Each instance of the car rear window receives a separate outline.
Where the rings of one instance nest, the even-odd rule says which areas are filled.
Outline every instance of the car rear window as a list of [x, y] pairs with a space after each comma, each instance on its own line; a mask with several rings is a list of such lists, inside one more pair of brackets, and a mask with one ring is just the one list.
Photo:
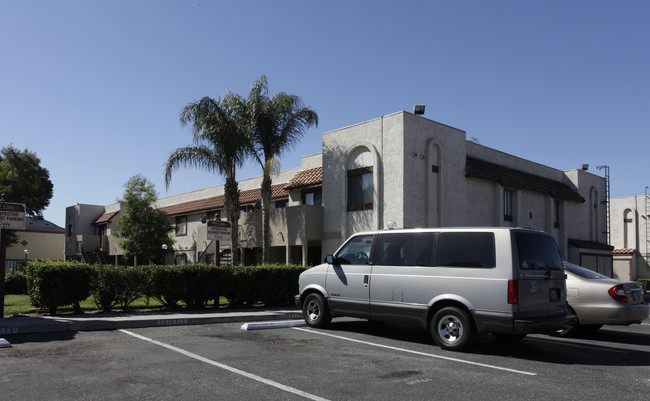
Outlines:
[[514, 235], [515, 237], [519, 268], [531, 270], [563, 270], [563, 264], [555, 241], [552, 237], [531, 232], [516, 232]]
[[495, 245], [494, 234], [489, 232], [445, 232], [438, 235], [436, 260], [436, 266], [467, 267], [482, 267], [487, 268], [496, 266], [495, 257]]

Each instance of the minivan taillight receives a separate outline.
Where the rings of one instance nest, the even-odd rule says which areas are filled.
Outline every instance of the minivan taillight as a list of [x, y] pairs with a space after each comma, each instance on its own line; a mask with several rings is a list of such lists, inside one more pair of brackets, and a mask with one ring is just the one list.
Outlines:
[[508, 304], [518, 304], [518, 281], [516, 280], [508, 280]]
[[610, 288], [608, 291], [609, 295], [617, 301], [625, 303], [629, 302], [623, 285], [621, 284], [620, 284]]

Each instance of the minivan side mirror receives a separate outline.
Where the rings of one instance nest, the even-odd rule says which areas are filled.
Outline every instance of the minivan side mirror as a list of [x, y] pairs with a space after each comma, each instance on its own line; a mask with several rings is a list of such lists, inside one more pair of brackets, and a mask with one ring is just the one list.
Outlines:
[[324, 262], [328, 264], [334, 264], [335, 259], [334, 259], [333, 255], [330, 254], [325, 257]]

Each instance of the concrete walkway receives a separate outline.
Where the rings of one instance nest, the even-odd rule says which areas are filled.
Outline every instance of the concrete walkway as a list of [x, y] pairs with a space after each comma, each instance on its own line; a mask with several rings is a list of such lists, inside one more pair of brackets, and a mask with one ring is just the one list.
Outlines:
[[151, 327], [224, 323], [240, 323], [297, 319], [302, 319], [302, 314], [298, 308], [263, 308], [259, 309], [225, 310], [221, 311], [191, 311], [146, 313], [67, 315], [28, 317], [13, 317], [0, 319], [0, 337], [9, 335], [74, 331], [88, 331]]

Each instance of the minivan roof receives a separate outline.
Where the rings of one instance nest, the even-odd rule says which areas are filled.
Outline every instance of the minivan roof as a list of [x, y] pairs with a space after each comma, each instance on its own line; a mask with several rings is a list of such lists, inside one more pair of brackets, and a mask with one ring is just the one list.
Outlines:
[[466, 231], [525, 231], [541, 233], [548, 235], [551, 235], [543, 231], [521, 227], [504, 227], [471, 226], [467, 227], [439, 227], [417, 228], [405, 228], [387, 229], [363, 231], [352, 234], [349, 236], [376, 234], [396, 233], [403, 232], [407, 233], [420, 232], [443, 232]]

